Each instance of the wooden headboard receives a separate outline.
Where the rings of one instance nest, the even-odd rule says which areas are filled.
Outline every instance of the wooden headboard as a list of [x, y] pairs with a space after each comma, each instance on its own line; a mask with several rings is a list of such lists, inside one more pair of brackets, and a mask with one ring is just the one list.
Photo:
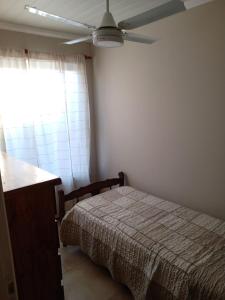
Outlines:
[[87, 194], [91, 194], [92, 196], [96, 195], [100, 193], [102, 189], [109, 188], [111, 189], [114, 185], [124, 186], [124, 175], [123, 171], [118, 173], [118, 178], [113, 178], [102, 181], [96, 182], [80, 188], [71, 192], [65, 195], [63, 190], [59, 190], [58, 192], [59, 204], [59, 220], [61, 221], [65, 214], [65, 202], [70, 201], [75, 199], [78, 203], [80, 200], [80, 198]]

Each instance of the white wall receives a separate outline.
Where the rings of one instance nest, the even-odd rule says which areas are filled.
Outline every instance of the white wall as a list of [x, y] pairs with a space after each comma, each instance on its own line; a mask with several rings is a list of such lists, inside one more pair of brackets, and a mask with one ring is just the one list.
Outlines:
[[118, 171], [122, 170], [127, 174], [130, 184], [140, 189], [187, 206], [210, 214], [218, 217], [225, 218], [225, 16], [225, 0], [219, 0], [177, 15], [143, 27], [137, 31], [160, 39], [157, 43], [149, 46], [127, 42], [125, 46], [117, 49], [95, 49], [94, 70], [95, 103], [97, 126], [97, 146], [99, 173], [100, 178], [116, 175]]
[[17, 32], [5, 30], [0, 30], [0, 47], [21, 49], [26, 48], [30, 50], [39, 51], [49, 51], [47, 52], [53, 51], [57, 53], [72, 54], [82, 54], [91, 55], [91, 48], [89, 44], [85, 43], [80, 44], [71, 46], [62, 44], [66, 40], [55, 38], [47, 37], [36, 35]]

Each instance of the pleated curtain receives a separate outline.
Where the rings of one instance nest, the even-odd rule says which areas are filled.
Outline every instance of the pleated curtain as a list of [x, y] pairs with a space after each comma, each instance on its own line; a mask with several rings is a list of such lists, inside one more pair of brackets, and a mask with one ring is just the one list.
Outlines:
[[18, 159], [20, 159], [46, 170], [62, 178], [64, 189], [69, 192], [75, 187], [89, 183], [90, 163], [90, 122], [89, 101], [87, 81], [85, 59], [83, 55], [70, 56], [33, 52], [26, 52], [23, 50], [6, 50], [0, 49], [0, 144], [1, 150]]

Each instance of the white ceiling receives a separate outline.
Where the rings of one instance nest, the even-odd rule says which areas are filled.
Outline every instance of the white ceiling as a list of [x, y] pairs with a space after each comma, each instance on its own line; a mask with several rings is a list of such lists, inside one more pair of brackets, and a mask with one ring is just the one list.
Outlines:
[[[80, 35], [88, 32], [86, 30], [77, 28], [70, 25], [64, 24], [35, 15], [29, 13], [24, 9], [24, 5], [27, 4], [34, 6], [42, 10], [71, 19], [97, 26], [100, 24], [102, 16], [105, 11], [105, 0], [24, 0], [0, 0], [0, 23], [4, 22], [23, 25], [36, 27], [48, 30], [52, 30], [60, 32], [74, 33]], [[167, 0], [110, 0], [110, 9], [116, 21], [117, 22], [144, 12], [156, 6], [169, 1]], [[210, 0], [182, 0], [188, 2], [190, 1], [203, 2], [207, 2]]]

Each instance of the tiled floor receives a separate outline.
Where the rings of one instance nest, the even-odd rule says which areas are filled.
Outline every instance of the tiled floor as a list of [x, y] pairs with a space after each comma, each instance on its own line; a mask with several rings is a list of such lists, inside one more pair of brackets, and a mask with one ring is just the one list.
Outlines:
[[61, 249], [62, 256], [63, 272], [64, 289], [65, 295], [65, 300], [130, 300], [134, 300], [130, 293], [128, 289], [122, 285], [114, 281], [107, 270], [101, 267], [95, 265], [86, 255], [82, 253], [78, 247], [67, 246]]

